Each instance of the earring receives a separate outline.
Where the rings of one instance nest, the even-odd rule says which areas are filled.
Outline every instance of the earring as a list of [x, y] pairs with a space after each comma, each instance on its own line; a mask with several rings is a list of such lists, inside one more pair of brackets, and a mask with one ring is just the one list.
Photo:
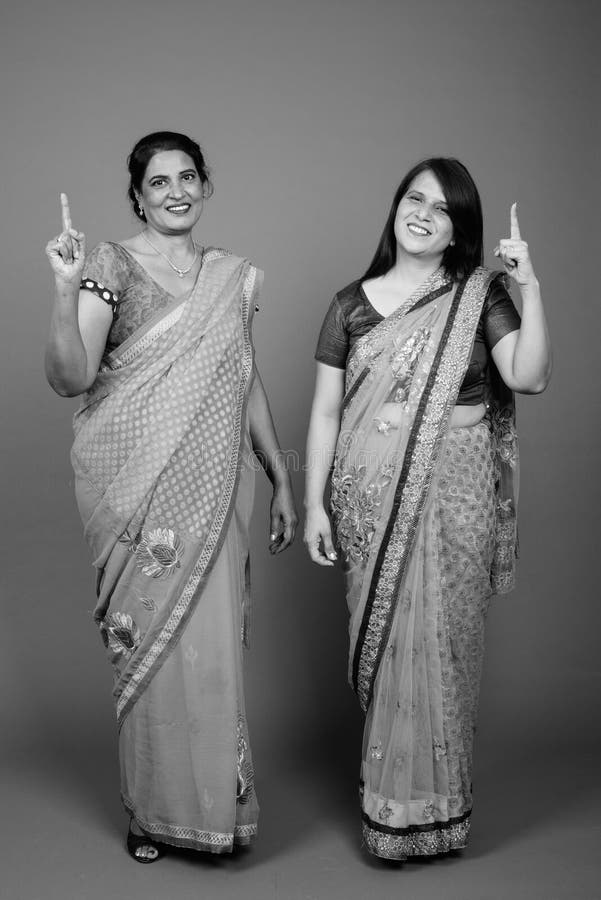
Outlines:
[[455, 241], [454, 239], [450, 241], [450, 246], [453, 247], [455, 246]]
[[140, 200], [138, 198], [137, 202], [139, 213], [142, 217], [144, 214], [144, 209], [142, 204]]

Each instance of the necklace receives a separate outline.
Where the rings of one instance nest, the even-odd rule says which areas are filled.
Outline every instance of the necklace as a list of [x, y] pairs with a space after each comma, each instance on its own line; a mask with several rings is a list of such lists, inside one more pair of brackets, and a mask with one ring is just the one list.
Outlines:
[[196, 262], [198, 255], [198, 247], [193, 240], [194, 254], [191, 264], [186, 268], [180, 268], [175, 265], [169, 257], [169, 256], [157, 248], [149, 239], [143, 231], [140, 234], [145, 241], [154, 251], [165, 259], [171, 268], [176, 273], [179, 278], [182, 278], [190, 272]]

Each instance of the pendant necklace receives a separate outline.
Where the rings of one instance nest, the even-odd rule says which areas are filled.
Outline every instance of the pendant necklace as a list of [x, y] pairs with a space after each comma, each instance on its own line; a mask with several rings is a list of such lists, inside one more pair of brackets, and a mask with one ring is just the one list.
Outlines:
[[172, 270], [176, 273], [179, 278], [184, 278], [192, 269], [198, 257], [198, 248], [195, 242], [193, 240], [194, 254], [191, 264], [186, 268], [180, 268], [173, 263], [169, 256], [157, 248], [149, 239], [143, 231], [140, 234], [145, 241], [154, 251], [165, 259]]

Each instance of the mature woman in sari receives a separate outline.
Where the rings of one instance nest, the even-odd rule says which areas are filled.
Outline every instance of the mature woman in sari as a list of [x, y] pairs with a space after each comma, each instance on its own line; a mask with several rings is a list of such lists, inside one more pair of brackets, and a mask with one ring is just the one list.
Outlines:
[[149, 863], [162, 854], [165, 844], [220, 853], [249, 842], [256, 835], [258, 811], [243, 696], [242, 647], [248, 628], [248, 533], [254, 487], [253, 448], [273, 483], [270, 550], [277, 554], [293, 541], [297, 517], [288, 475], [279, 462], [279, 449], [265, 393], [254, 364], [251, 325], [263, 275], [246, 260], [221, 249], [197, 246], [191, 235], [212, 188], [200, 146], [184, 135], [161, 131], [140, 140], [129, 158], [130, 198], [143, 230], [126, 241], [100, 243], [85, 260], [84, 235], [72, 228], [66, 196], [62, 194], [64, 231], [46, 247], [57, 285], [46, 364], [50, 384], [61, 396], [85, 395], [74, 419], [75, 441], [72, 452], [77, 500], [97, 572], [96, 620], [115, 673], [114, 694], [118, 719], [122, 801], [131, 818], [127, 847], [136, 860]]
[[[522, 295], [522, 320], [507, 293], [504, 274], [482, 268], [482, 213], [477, 189], [465, 167], [454, 159], [426, 159], [411, 170], [398, 188], [376, 255], [364, 276], [336, 295], [324, 322], [317, 349], [318, 371], [309, 435], [305, 543], [314, 562], [331, 566], [339, 551], [344, 561], [350, 617], [349, 677], [366, 717], [361, 772], [361, 796], [364, 844], [372, 854], [394, 860], [465, 848], [470, 826], [472, 753], [483, 652], [484, 622], [490, 595], [512, 587], [516, 538], [517, 452], [512, 392], [537, 393], [545, 389], [550, 373], [550, 350], [538, 283], [512, 206], [510, 239], [501, 240], [496, 252]], [[335, 544], [322, 497], [332, 460], [331, 503]]]

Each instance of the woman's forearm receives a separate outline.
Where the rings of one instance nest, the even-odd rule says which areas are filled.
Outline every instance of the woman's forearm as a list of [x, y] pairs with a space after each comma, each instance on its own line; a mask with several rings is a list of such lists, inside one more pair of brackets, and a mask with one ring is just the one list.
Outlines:
[[336, 555], [329, 517], [324, 507], [324, 491], [334, 459], [341, 421], [341, 413], [344, 390], [344, 370], [319, 362], [317, 366], [315, 391], [307, 439], [305, 473], [305, 518], [304, 541], [311, 559], [320, 566], [333, 566]]
[[549, 380], [552, 366], [550, 340], [538, 280], [520, 286], [522, 297], [522, 321], [513, 356], [513, 376], [520, 391], [527, 393], [539, 393], [545, 389]]
[[323, 506], [323, 497], [326, 484], [334, 459], [336, 445], [340, 428], [340, 415], [332, 415], [313, 410], [311, 417], [307, 440], [306, 454], [305, 507], [308, 510]]
[[62, 396], [76, 396], [87, 388], [87, 355], [78, 324], [78, 300], [79, 288], [73, 285], [57, 285], [45, 360], [45, 370], [48, 381], [53, 389]]
[[248, 409], [250, 433], [254, 451], [273, 486], [273, 495], [270, 506], [270, 542], [269, 549], [272, 554], [279, 554], [293, 542], [298, 519], [291, 482], [286, 463], [286, 459], [280, 448], [264, 388], [259, 375], [255, 368]]
[[269, 479], [274, 486], [282, 482], [288, 482], [289, 476], [285, 456], [280, 447], [264, 387], [259, 374], [255, 369], [249, 400], [248, 413], [251, 438], [254, 452], [265, 471]]

